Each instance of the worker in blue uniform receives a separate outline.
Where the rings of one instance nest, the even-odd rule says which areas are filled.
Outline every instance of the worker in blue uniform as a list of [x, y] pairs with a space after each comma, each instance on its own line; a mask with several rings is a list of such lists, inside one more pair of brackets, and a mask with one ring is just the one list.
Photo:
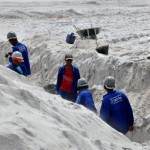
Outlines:
[[105, 78], [104, 83], [104, 88], [107, 92], [107, 94], [103, 96], [102, 104], [100, 110], [100, 118], [104, 120], [105, 122], [118, 131], [124, 134], [125, 134], [129, 131], [133, 131], [134, 129], [134, 121], [133, 112], [129, 101], [127, 97], [124, 93], [120, 91], [114, 90], [115, 86], [115, 81], [114, 77], [110, 76], [109, 76]]

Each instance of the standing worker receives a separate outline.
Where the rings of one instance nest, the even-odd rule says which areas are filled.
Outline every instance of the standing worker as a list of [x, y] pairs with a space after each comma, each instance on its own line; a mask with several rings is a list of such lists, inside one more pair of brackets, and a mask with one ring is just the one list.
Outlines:
[[95, 113], [97, 113], [96, 106], [95, 108], [94, 101], [92, 95], [92, 93], [88, 90], [88, 86], [89, 87], [87, 82], [85, 78], [81, 78], [79, 79], [77, 84], [79, 93], [76, 101], [77, 104], [80, 104], [84, 106], [88, 109], [94, 112]]
[[114, 91], [115, 85], [115, 81], [114, 77], [110, 76], [109, 76], [105, 78], [104, 83], [104, 88], [107, 92], [107, 94], [103, 96], [102, 105], [101, 104], [100, 115], [101, 119], [102, 119], [113, 128], [122, 133], [125, 134], [129, 131], [133, 131], [134, 129], [134, 121], [133, 112], [128, 99], [126, 95], [122, 92], [115, 90]]
[[79, 78], [80, 80], [80, 76], [79, 69], [73, 65], [72, 66], [73, 56], [70, 54], [66, 54], [65, 56], [65, 60], [66, 64], [65, 65], [60, 67], [58, 73], [57, 77], [56, 90], [57, 94], [61, 95], [61, 97], [65, 99], [70, 101], [75, 102], [77, 97], [77, 82]]
[[23, 66], [26, 73], [26, 75], [30, 75], [31, 73], [30, 65], [28, 56], [28, 52], [27, 47], [23, 44], [19, 42], [18, 41], [16, 34], [14, 32], [10, 32], [7, 34], [7, 38], [13, 47], [12, 48], [12, 52], [7, 53], [5, 56], [7, 59], [9, 56], [9, 61], [12, 62], [12, 59], [11, 54], [16, 51], [19, 51], [21, 53], [24, 60], [25, 61], [21, 64], [22, 68]]

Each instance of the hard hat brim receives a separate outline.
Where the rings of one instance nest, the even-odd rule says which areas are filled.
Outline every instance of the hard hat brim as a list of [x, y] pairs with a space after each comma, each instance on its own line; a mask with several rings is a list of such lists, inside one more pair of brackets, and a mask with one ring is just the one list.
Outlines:
[[17, 39], [17, 37], [11, 37], [13, 38], [8, 38], [8, 40]]

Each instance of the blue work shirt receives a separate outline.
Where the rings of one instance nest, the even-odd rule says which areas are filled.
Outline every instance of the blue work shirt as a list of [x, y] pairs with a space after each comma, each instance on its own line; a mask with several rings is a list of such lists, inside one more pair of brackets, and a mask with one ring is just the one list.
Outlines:
[[112, 91], [107, 93], [103, 98], [102, 105], [100, 111], [100, 117], [107, 123], [112, 127], [118, 131], [124, 134], [125, 134], [129, 131], [129, 127], [132, 126], [133, 126], [134, 121], [133, 112], [128, 99], [126, 95], [122, 92], [114, 90]]
[[[24, 62], [22, 63], [21, 64], [22, 67], [23, 65], [26, 73], [26, 75], [30, 75], [31, 73], [30, 65], [28, 56], [28, 52], [27, 48], [24, 44], [20, 43], [17, 43], [16, 45], [12, 47], [13, 51], [13, 52], [18, 51], [21, 53], [22, 53], [22, 58], [23, 56]], [[9, 60], [12, 64], [12, 57], [9, 57]]]
[[80, 104], [84, 106], [88, 109], [96, 113], [97, 113], [96, 107], [95, 107], [92, 95], [90, 91], [85, 89], [81, 90], [80, 89], [76, 102], [78, 104]]
[[10, 63], [10, 64], [6, 66], [8, 68], [16, 72], [21, 75], [27, 76], [23, 66], [16, 66], [12, 63]]
[[65, 66], [60, 67], [58, 73], [57, 77], [56, 90], [58, 95], [59, 93], [62, 97], [63, 98], [67, 99], [68, 101], [69, 99], [74, 102], [75, 102], [77, 97], [77, 82], [79, 78], [80, 80], [80, 76], [79, 69], [73, 65], [72, 64], [73, 76], [72, 91], [71, 93], [61, 90], [60, 91], [60, 86], [61, 86], [63, 79], [64, 74], [65, 76], [65, 67], [67, 66], [63, 65]]

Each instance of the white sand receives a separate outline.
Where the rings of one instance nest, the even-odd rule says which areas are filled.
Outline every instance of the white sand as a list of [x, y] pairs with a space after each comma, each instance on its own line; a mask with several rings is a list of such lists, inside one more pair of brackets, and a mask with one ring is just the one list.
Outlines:
[[[135, 150], [142, 147], [139, 145], [134, 148], [134, 143], [132, 143], [123, 136], [111, 129], [94, 115], [84, 109], [61, 100], [57, 97], [41, 92], [42, 89], [35, 86], [30, 86], [32, 79], [32, 84], [36, 84], [42, 86], [56, 82], [56, 77], [59, 66], [62, 65], [65, 53], [70, 52], [74, 54], [74, 64], [79, 67], [82, 77], [87, 78], [92, 89], [96, 105], [99, 110], [104, 92], [102, 82], [106, 75], [111, 75], [115, 76], [117, 83], [116, 88], [127, 93], [133, 108], [135, 117], [136, 132], [128, 135], [131, 140], [142, 143], [146, 143], [142, 149], [150, 149], [150, 99], [149, 101], [150, 69], [149, 60], [145, 58], [149, 55], [150, 47], [149, 27], [150, 21], [149, 17], [150, 11], [150, 2], [139, 0], [133, 1], [127, 0], [126, 2], [122, 0], [94, 1], [78, 1], [74, 2], [68, 1], [59, 1], [55, 2], [49, 1], [40, 3], [39, 1], [26, 2], [22, 1], [16, 3], [3, 0], [0, 5], [0, 27], [1, 31], [0, 38], [0, 53], [1, 55], [0, 64], [5, 65], [8, 63], [4, 57], [6, 51], [11, 51], [11, 47], [6, 41], [6, 34], [10, 31], [14, 31], [18, 34], [18, 39], [24, 43], [29, 47], [32, 70], [32, 75], [29, 81], [14, 74], [1, 67], [1, 75], [0, 79], [2, 96], [0, 105], [1, 109], [1, 125], [2, 123], [0, 146], [5, 144], [6, 148], [1, 150], [7, 150], [13, 145], [7, 143], [15, 143], [14, 149], [27, 149], [25, 144], [29, 144], [29, 149], [37, 149], [41, 150], [54, 149], [80, 149], [109, 149], [119, 150], [124, 146]], [[95, 41], [91, 40], [82, 41], [78, 38], [74, 46], [65, 43], [66, 34], [77, 31], [73, 26], [74, 25], [82, 29], [94, 26], [99, 26], [103, 28], [98, 36], [98, 45], [109, 44], [109, 56], [98, 54], [95, 50], [96, 46]], [[89, 122], [90, 119], [95, 119], [84, 127], [85, 122]], [[10, 74], [14, 75], [12, 83]], [[81, 126], [77, 123], [80, 119]], [[17, 115], [18, 111], [21, 116]], [[15, 81], [15, 87], [13, 86]]]
[[29, 80], [4, 67], [0, 66], [0, 107], [0, 122], [1, 126], [0, 131], [0, 150], [54, 150], [66, 150], [70, 149], [75, 150], [85, 149], [94, 150], [100, 149], [111, 150], [119, 150], [124, 148], [142, 150], [142, 147], [138, 144], [132, 143], [123, 135], [112, 129], [107, 125], [93, 113], [89, 111], [85, 108], [66, 101], [61, 99], [60, 97], [49, 94], [41, 88], [34, 85], [29, 85]]

